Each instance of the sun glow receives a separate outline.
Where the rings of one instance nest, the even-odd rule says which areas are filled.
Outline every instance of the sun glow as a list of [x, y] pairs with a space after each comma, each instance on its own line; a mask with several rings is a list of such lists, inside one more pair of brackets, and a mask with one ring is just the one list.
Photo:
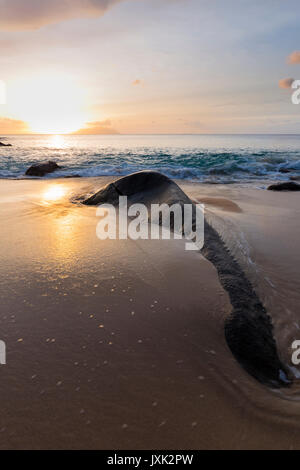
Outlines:
[[82, 127], [88, 118], [83, 110], [85, 94], [83, 89], [78, 86], [74, 79], [62, 74], [46, 74], [15, 81], [11, 86], [9, 97], [9, 107], [11, 112], [20, 119], [26, 121], [34, 133], [43, 134], [61, 134], [70, 133], [75, 131]]

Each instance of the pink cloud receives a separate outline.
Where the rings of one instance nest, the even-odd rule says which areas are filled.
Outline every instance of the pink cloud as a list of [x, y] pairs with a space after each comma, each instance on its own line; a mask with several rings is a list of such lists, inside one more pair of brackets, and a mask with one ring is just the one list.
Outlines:
[[103, 121], [98, 121], [90, 122], [86, 123], [85, 127], [82, 128], [75, 132], [74, 133], [74, 134], [81, 135], [97, 135], [114, 134], [118, 134], [118, 130], [117, 132], [112, 126], [112, 124], [110, 120], [107, 120]]
[[11, 119], [10, 118], [0, 117], [0, 133], [3, 134], [20, 134], [29, 133], [30, 131], [29, 126], [24, 121]]
[[291, 64], [296, 64], [300, 63], [300, 51], [295, 51], [289, 55], [288, 58], [288, 63]]
[[142, 84], [142, 81], [139, 79], [137, 79], [133, 81], [132, 84], [132, 85], [137, 86]]
[[294, 81], [294, 79], [292, 78], [287, 78], [279, 80], [279, 87], [283, 89], [290, 89], [292, 84]]
[[37, 29], [47, 24], [56, 23], [73, 18], [86, 17], [95, 17], [103, 15], [109, 8], [122, 0], [0, 0], [0, 30], [30, 30]]

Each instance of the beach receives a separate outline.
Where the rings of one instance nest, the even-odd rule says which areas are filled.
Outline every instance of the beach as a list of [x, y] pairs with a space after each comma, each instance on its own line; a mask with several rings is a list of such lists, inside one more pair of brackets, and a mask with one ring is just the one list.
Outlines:
[[[109, 0], [0, 0], [1, 62], [0, 97], [0, 450], [97, 450], [98, 464], [144, 468], [167, 464], [202, 465], [207, 450], [300, 450], [300, 142], [299, 121], [300, 89], [299, 2], [218, 1]], [[82, 452], [85, 465], [90, 452]]]
[[[243, 369], [229, 349], [224, 334], [224, 324], [232, 309], [228, 294], [221, 285], [216, 268], [200, 252], [184, 250], [184, 240], [99, 240], [96, 236], [96, 208], [78, 204], [78, 196], [91, 195], [115, 177], [38, 180], [0, 180], [1, 241], [1, 321], [0, 337], [7, 345], [7, 364], [1, 367], [2, 388], [0, 392], [2, 411], [0, 420], [1, 448], [6, 449], [203, 449], [300, 448], [298, 438], [300, 409], [296, 367], [289, 369], [293, 382], [290, 387], [273, 389], [260, 383]], [[205, 215], [221, 236], [251, 281], [272, 320], [278, 353], [286, 367], [291, 366], [291, 343], [298, 336], [297, 309], [299, 290], [299, 227], [298, 210], [299, 194], [275, 193], [241, 185], [208, 185], [179, 180], [178, 184], [192, 200], [206, 203]]]

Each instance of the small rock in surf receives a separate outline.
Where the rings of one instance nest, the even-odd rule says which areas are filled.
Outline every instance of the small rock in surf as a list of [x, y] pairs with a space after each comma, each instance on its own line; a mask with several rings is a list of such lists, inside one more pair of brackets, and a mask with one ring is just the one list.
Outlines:
[[45, 163], [34, 164], [27, 170], [25, 174], [28, 176], [33, 176], [42, 177], [48, 173], [52, 173], [57, 170], [61, 168], [57, 163], [52, 161], [49, 161]]
[[279, 183], [271, 185], [267, 188], [268, 190], [279, 191], [300, 191], [300, 185], [292, 181], [290, 182]]

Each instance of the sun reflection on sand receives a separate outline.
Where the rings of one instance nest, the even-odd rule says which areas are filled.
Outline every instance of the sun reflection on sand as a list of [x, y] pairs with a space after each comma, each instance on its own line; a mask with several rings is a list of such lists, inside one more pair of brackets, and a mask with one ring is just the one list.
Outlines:
[[41, 196], [41, 208], [47, 215], [48, 229], [48, 233], [50, 236], [50, 244], [53, 256], [60, 259], [69, 258], [71, 253], [76, 249], [78, 224], [78, 214], [78, 208], [73, 207], [67, 197], [68, 191], [68, 186], [60, 183], [55, 183], [49, 185], [44, 191]]
[[71, 264], [76, 261], [76, 256], [80, 250], [79, 238], [80, 234], [81, 224], [82, 221], [77, 208], [63, 211], [58, 210], [49, 214], [48, 223], [49, 245], [51, 247], [52, 257]]
[[60, 238], [64, 241], [66, 240], [65, 239], [70, 237], [73, 233], [74, 236], [77, 228], [76, 219], [78, 219], [74, 213], [72, 212], [71, 212], [61, 217], [56, 218], [54, 222], [55, 228], [56, 238], [62, 237]]
[[47, 203], [51, 202], [60, 201], [66, 194], [66, 187], [60, 184], [52, 184], [43, 194], [43, 201]]
[[76, 185], [76, 192], [73, 184], [67, 182], [53, 181], [48, 181], [39, 194], [38, 203], [34, 205], [34, 216], [40, 217], [42, 230], [44, 234], [41, 239], [44, 246], [44, 251], [48, 252], [49, 258], [60, 263], [61, 266], [69, 267], [78, 262], [78, 256], [84, 252], [87, 247], [82, 242], [87, 236], [93, 240], [96, 238], [96, 224], [94, 211], [90, 211], [82, 206], [72, 202], [72, 196], [78, 193], [78, 185]]

